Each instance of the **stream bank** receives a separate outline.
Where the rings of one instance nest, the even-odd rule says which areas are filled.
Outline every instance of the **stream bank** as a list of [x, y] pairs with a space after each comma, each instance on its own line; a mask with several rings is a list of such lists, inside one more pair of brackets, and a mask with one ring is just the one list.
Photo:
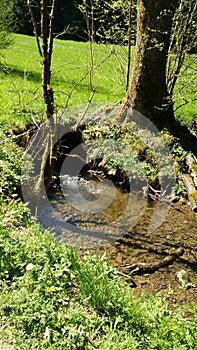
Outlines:
[[180, 248], [184, 249], [184, 254], [177, 259], [170, 265], [159, 269], [152, 273], [139, 275], [135, 275], [131, 276], [131, 280], [125, 276], [124, 277], [130, 285], [135, 295], [141, 296], [145, 293], [158, 293], [163, 297], [168, 300], [170, 306], [177, 305], [189, 305], [196, 304], [197, 298], [197, 288], [190, 288], [186, 289], [179, 285], [177, 281], [177, 273], [182, 269], [187, 271], [194, 285], [197, 286], [197, 216], [188, 205], [177, 202], [176, 204], [172, 204], [167, 215], [162, 224], [154, 233], [147, 233], [146, 217], [142, 217], [136, 226], [132, 228], [128, 234], [110, 245], [98, 249], [93, 252], [100, 254], [105, 253], [108, 261], [121, 272], [124, 272], [126, 266], [141, 263], [151, 264], [157, 262], [169, 255], [172, 250]]
[[[84, 247], [80, 250], [82, 255], [89, 249], [92, 253], [103, 254], [105, 253], [108, 261], [112, 264], [127, 281], [136, 295], [140, 297], [144, 293], [157, 293], [166, 298], [171, 306], [174, 304], [181, 305], [187, 304], [191, 306], [196, 303], [197, 295], [197, 288], [183, 288], [177, 281], [177, 273], [183, 269], [187, 271], [192, 281], [193, 285], [197, 286], [197, 249], [196, 245], [197, 231], [197, 215], [188, 204], [183, 203], [180, 201], [173, 203], [169, 200], [168, 207], [168, 211], [164, 217], [162, 224], [153, 232], [149, 232], [148, 227], [151, 217], [155, 210], [156, 202], [150, 201], [147, 195], [135, 189], [130, 189], [130, 193], [119, 188], [115, 184], [116, 190], [116, 200], [110, 199], [111, 203], [104, 212], [93, 212], [86, 209], [84, 213], [74, 212], [67, 207], [66, 198], [73, 196], [73, 190], [64, 198], [60, 194], [59, 198], [50, 198], [52, 205], [57, 206], [66, 214], [65, 218], [73, 225], [90, 232], [98, 231], [103, 232], [103, 224], [105, 234], [100, 241], [91, 242], [90, 247]], [[127, 266], [142, 263], [149, 264], [158, 262], [171, 255], [173, 251], [179, 249], [183, 249], [183, 254], [174, 260], [172, 263], [158, 269], [151, 273], [127, 276], [126, 270]], [[97, 185], [97, 180], [90, 178], [85, 185], [88, 187], [82, 189], [83, 194], [89, 202], [89, 208], [100, 195]], [[123, 218], [123, 222], [115, 221], [130, 203], [129, 210]], [[103, 193], [105, 197], [111, 197], [112, 191], [107, 183]], [[81, 200], [80, 196], [76, 198], [75, 204], [82, 208], [84, 204], [79, 204]], [[90, 170], [99, 170], [96, 165], [96, 169], [86, 168], [86, 172]], [[90, 243], [90, 235], [85, 243]], [[132, 193], [132, 199], [129, 204], [129, 197]], [[62, 187], [66, 184], [67, 180], [62, 182]], [[75, 168], [72, 164], [69, 169]], [[109, 222], [112, 222], [112, 226], [109, 226]], [[86, 152], [84, 159], [88, 156]], [[80, 181], [78, 177], [75, 181]], [[110, 237], [109, 242], [107, 242], [108, 237]], [[84, 166], [85, 162], [80, 164]], [[74, 176], [79, 175], [77, 172]], [[69, 188], [70, 184], [66, 187]]]
[[[192, 287], [187, 289], [182, 287], [177, 280], [177, 273], [183, 269], [188, 273], [193, 285], [197, 286], [197, 248], [196, 244], [197, 232], [197, 214], [193, 212], [189, 205], [180, 201], [169, 205], [167, 214], [163, 219], [162, 224], [153, 232], [149, 232], [148, 226], [157, 204], [152, 201], [148, 201], [144, 202], [137, 197], [126, 216], [121, 221], [121, 212], [124, 211], [129, 202], [130, 193], [116, 188], [116, 195], [114, 200], [112, 191], [109, 183], [101, 183], [98, 187], [98, 183], [90, 179], [85, 179], [80, 177], [65, 175], [61, 181], [64, 187], [63, 193], [59, 192], [51, 194], [50, 199], [50, 203], [59, 210], [60, 215], [64, 220], [69, 222], [73, 226], [89, 234], [81, 241], [71, 232], [70, 238], [67, 234], [67, 230], [63, 236], [63, 241], [67, 242], [71, 239], [71, 244], [76, 243], [77, 248], [81, 244], [80, 254], [84, 254], [88, 250], [93, 254], [106, 255], [108, 262], [116, 268], [121, 277], [125, 279], [132, 289], [136, 296], [141, 296], [145, 293], [158, 293], [163, 297], [169, 301], [170, 306], [187, 304], [191, 306], [196, 303], [197, 297], [197, 288]], [[128, 267], [143, 264], [149, 265], [159, 263], [167, 257], [179, 250], [183, 252], [173, 260], [149, 273], [135, 274], [128, 275]], [[104, 200], [110, 199], [111, 203], [106, 210], [101, 212], [100, 210], [93, 212], [86, 207], [85, 211], [80, 210], [85, 196], [90, 209], [95, 201], [99, 198], [100, 194], [104, 195]], [[74, 208], [66, 195], [66, 188], [71, 190], [70, 196], [75, 195]], [[80, 183], [83, 198], [81, 198], [80, 193], [74, 191]], [[101, 202], [98, 204], [104, 205], [101, 195]]]

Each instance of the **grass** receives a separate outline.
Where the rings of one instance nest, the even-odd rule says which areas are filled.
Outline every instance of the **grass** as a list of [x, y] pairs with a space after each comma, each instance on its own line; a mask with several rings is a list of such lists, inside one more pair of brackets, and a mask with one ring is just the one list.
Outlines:
[[[197, 61], [197, 55], [187, 55], [184, 64], [182, 68], [182, 73], [175, 88], [175, 104], [174, 109], [176, 118], [180, 119], [184, 124], [190, 124], [194, 121], [197, 121], [196, 110], [197, 112], [197, 83], [196, 85], [197, 77], [196, 63]], [[183, 106], [180, 108], [178, 107]]]
[[7, 330], [14, 337], [11, 344], [13, 349], [48, 349], [53, 350], [60, 349], [64, 350], [69, 349], [120, 349], [124, 350], [145, 349], [177, 350], [182, 349], [197, 349], [197, 309], [192, 311], [193, 319], [185, 319], [183, 311], [178, 310], [173, 312], [169, 310], [166, 302], [158, 296], [149, 296], [140, 301], [133, 296], [128, 286], [119, 277], [116, 271], [108, 265], [104, 257], [93, 256], [88, 254], [83, 258], [79, 258], [76, 251], [64, 245], [59, 245], [55, 239], [47, 232], [43, 232], [34, 224], [29, 229], [21, 230], [20, 234], [0, 228], [0, 248], [1, 260], [0, 283], [2, 292], [0, 296], [0, 312], [1, 318], [0, 327], [7, 326]]
[[[0, 74], [1, 91], [0, 94], [1, 101], [0, 112], [0, 122], [7, 128], [8, 124], [23, 128], [37, 118], [41, 118], [44, 111], [41, 89], [41, 66], [34, 38], [16, 34], [14, 36], [14, 44], [4, 52], [4, 60], [1, 65]], [[69, 106], [79, 106], [87, 103], [91, 95], [90, 82], [90, 49], [88, 43], [81, 43], [70, 41], [65, 41], [57, 40], [54, 45], [53, 61], [52, 68], [52, 83], [55, 93], [55, 100], [57, 108], [60, 112], [69, 102]], [[124, 96], [126, 61], [126, 53], [123, 48], [115, 47], [109, 47], [102, 45], [96, 45], [94, 51], [94, 59], [93, 70], [91, 76], [93, 86], [96, 90], [94, 97], [93, 102], [97, 103], [116, 102]], [[68, 97], [74, 86], [75, 88], [68, 102]]]
[[[96, 90], [94, 95], [93, 102], [101, 104], [110, 102], [113, 103], [123, 99], [125, 92], [126, 70], [127, 53], [125, 48], [114, 46], [94, 45], [93, 64], [90, 55], [90, 48], [88, 43], [56, 40], [54, 46], [52, 69], [52, 83], [55, 93], [55, 100], [57, 108], [59, 112], [68, 104], [71, 106], [79, 106], [87, 103], [92, 93], [90, 86], [90, 72], [92, 68], [91, 79], [91, 84]], [[40, 120], [44, 113], [44, 109], [41, 90], [41, 68], [40, 59], [37, 50], [35, 38], [17, 34], [14, 34], [14, 44], [3, 52], [4, 58], [1, 63], [0, 68], [0, 81], [1, 85], [0, 96], [1, 100], [0, 113], [0, 124], [5, 127], [6, 131], [12, 131], [13, 127], [23, 129], [36, 120]], [[175, 109], [186, 100], [191, 100], [195, 97], [196, 87], [196, 73], [191, 64], [197, 57], [194, 55], [188, 55], [184, 65], [191, 65], [190, 69], [180, 79], [176, 87], [175, 96]], [[189, 104], [185, 105], [176, 111], [176, 116], [186, 122], [191, 122], [197, 118], [195, 112], [197, 105], [197, 100]]]

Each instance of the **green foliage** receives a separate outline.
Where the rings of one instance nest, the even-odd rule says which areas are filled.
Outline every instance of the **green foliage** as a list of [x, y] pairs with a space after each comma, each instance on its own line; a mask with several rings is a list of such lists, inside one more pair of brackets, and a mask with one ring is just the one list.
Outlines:
[[[2, 147], [1, 145], [0, 154], [0, 195], [4, 198], [11, 195], [18, 195], [20, 192], [20, 183], [21, 173], [22, 155], [24, 151], [22, 148], [21, 148], [15, 143], [6, 138], [6, 135], [1, 135], [2, 139], [1, 139]], [[4, 139], [5, 137], [5, 141], [3, 139]]]
[[0, 14], [1, 12], [0, 21], [0, 52], [2, 56], [2, 52], [1, 51], [5, 49], [11, 45], [12, 41], [12, 36], [8, 33], [11, 31], [12, 27], [12, 16], [13, 18], [12, 9], [13, 11], [12, 5], [13, 5], [12, 1], [6, 2], [8, 1], [2, 0], [1, 0], [0, 5]]
[[[59, 35], [65, 39], [86, 39], [83, 30], [85, 23], [80, 12], [77, 7], [79, 0], [72, 0], [65, 2], [65, 0], [58, 0], [56, 3], [56, 13], [54, 22], [55, 26], [54, 26], [55, 33]], [[27, 0], [12, 0], [8, 2], [12, 2], [13, 10], [12, 22], [14, 27], [12, 32], [29, 35], [34, 35], [33, 28], [29, 11], [27, 4]], [[39, 5], [40, 1], [32, 1], [32, 7], [37, 24], [40, 22], [40, 14]], [[48, 6], [50, 6], [52, 2], [51, 0], [48, 1]]]
[[[29, 11], [27, 4], [27, 0], [12, 0], [13, 4], [13, 13], [14, 11], [13, 20], [13, 25], [14, 27], [13, 32], [16, 33], [20, 33], [28, 35], [33, 35], [33, 26], [31, 22], [31, 19]], [[38, 23], [40, 18], [39, 19], [38, 1], [34, 1], [35, 18]]]
[[163, 176], [174, 179], [174, 172], [172, 169], [172, 161], [170, 151], [168, 152], [167, 146], [164, 139], [160, 135], [156, 135], [146, 130], [140, 131], [136, 123], [129, 124], [124, 128], [115, 125], [111, 126], [102, 122], [95, 124], [89, 126], [85, 129], [83, 133], [87, 149], [90, 155], [90, 159], [102, 159], [104, 156], [102, 163], [106, 172], [110, 174], [112, 169], [120, 168], [125, 171], [128, 177], [133, 178], [139, 177], [142, 181], [147, 180], [153, 183], [158, 180], [158, 178]]
[[0, 31], [0, 45], [1, 57], [2, 55], [2, 50], [6, 49], [7, 47], [11, 45], [13, 41], [12, 42], [12, 38], [11, 36], [8, 32], [4, 31]]
[[186, 350], [195, 349], [197, 329], [196, 321], [197, 315], [195, 309], [191, 312], [193, 317], [185, 320], [183, 312], [173, 312], [169, 310], [166, 302], [158, 297], [148, 296], [142, 301], [135, 299], [126, 284], [120, 280], [115, 270], [107, 264], [105, 257], [87, 255], [80, 259], [73, 249], [58, 243], [48, 232], [41, 232], [35, 224], [28, 233], [22, 231], [18, 234], [0, 228], [0, 284], [1, 288], [0, 305], [1, 325], [7, 324], [14, 337], [13, 349], [48, 349], [52, 350], [59, 349], [120, 349], [124, 350], [151, 349], [174, 350], [182, 349]]
[[177, 195], [179, 197], [186, 198], [187, 196], [187, 192], [184, 184], [183, 181], [179, 180], [178, 180], [174, 188], [174, 192], [176, 196]]
[[[6, 130], [15, 129], [25, 129], [27, 125], [38, 123], [43, 119], [44, 108], [42, 99], [41, 84], [41, 74], [40, 61], [35, 42], [35, 38], [21, 35], [13, 35], [14, 39], [14, 44], [5, 51], [6, 67], [0, 67], [0, 79], [1, 87], [0, 96], [1, 100], [0, 119], [1, 128]], [[70, 106], [79, 106], [87, 103], [91, 94], [91, 90], [89, 82], [89, 71], [90, 67], [89, 46], [87, 43], [82, 43], [67, 41], [55, 40], [54, 49], [52, 71], [52, 84], [54, 88], [55, 101], [57, 110], [60, 114], [62, 110], [67, 104]], [[94, 68], [92, 74], [92, 83], [96, 90], [92, 103], [104, 104], [109, 102], [114, 103], [122, 99], [125, 93], [124, 89], [125, 83], [127, 54], [122, 48], [114, 46], [95, 45], [94, 50]], [[185, 80], [179, 80], [177, 83], [184, 87], [184, 96], [189, 100], [193, 99], [195, 94], [195, 71], [191, 70], [191, 83], [186, 84]], [[177, 118], [180, 114], [180, 119], [191, 120], [195, 120], [195, 102], [185, 105], [176, 112]], [[191, 55], [186, 57], [188, 66], [192, 59]], [[71, 91], [76, 84], [76, 87], [70, 96]], [[177, 100], [175, 107], [181, 101]]]
[[5, 0], [1, 0], [0, 5], [0, 11], [1, 15], [0, 20], [0, 31], [6, 30], [7, 31], [11, 31], [12, 27], [13, 11], [13, 2], [12, 0], [8, 2]]
[[170, 148], [171, 152], [171, 153], [173, 157], [177, 162], [178, 168], [177, 170], [183, 172], [187, 172], [188, 168], [186, 161], [187, 152], [185, 151], [184, 150], [180, 144], [175, 138], [174, 141]]
[[10, 196], [12, 197], [7, 197], [6, 199], [1, 197], [0, 200], [0, 215], [1, 227], [4, 228], [14, 228], [12, 229], [23, 227], [30, 226], [28, 225], [32, 224], [33, 220], [31, 217], [30, 212], [29, 210], [21, 200], [20, 198], [16, 199], [14, 194]]
[[[42, 99], [41, 82], [41, 72], [40, 61], [35, 42], [35, 38], [16, 34], [14, 37], [14, 45], [5, 52], [6, 68], [0, 69], [0, 79], [1, 85], [0, 96], [1, 100], [0, 119], [0, 123], [3, 129], [8, 130], [15, 128], [24, 130], [27, 125], [38, 123], [43, 120], [44, 108]], [[52, 68], [52, 83], [54, 90], [56, 109], [60, 114], [66, 105], [73, 106], [81, 106], [81, 115], [84, 110], [83, 104], [86, 104], [90, 97], [91, 91], [89, 80], [90, 61], [89, 54], [89, 44], [69, 41], [56, 40], [54, 44], [54, 48]], [[96, 90], [94, 96], [93, 103], [100, 103], [115, 102], [124, 96], [125, 74], [125, 68], [126, 56], [124, 51], [118, 47], [107, 47], [104, 45], [96, 45], [94, 52], [95, 54], [95, 65], [92, 74], [92, 82]]]
[[184, 124], [192, 124], [193, 121], [196, 121], [196, 117], [197, 103], [196, 92], [197, 70], [196, 72], [197, 55], [188, 55], [187, 53], [182, 69], [178, 78], [177, 84], [175, 87], [174, 94], [175, 106], [174, 104], [175, 116], [180, 122]]
[[[100, 258], [97, 256], [93, 256], [90, 254], [84, 257], [80, 262], [76, 277], [79, 284], [80, 291], [83, 298], [86, 298], [82, 301], [88, 302], [87, 301], [91, 304], [93, 308], [97, 309], [100, 313], [104, 313], [108, 316], [116, 318], [123, 306], [125, 306], [127, 297], [125, 294], [125, 286], [119, 279], [113, 268], [109, 265], [107, 263], [104, 256]], [[95, 270], [95, 263], [97, 267]]]
[[[79, 8], [83, 14], [87, 24], [87, 32], [89, 40], [94, 40], [98, 42], [110, 43], [119, 44], [126, 44], [128, 41], [128, 33], [130, 33], [131, 39], [134, 45], [135, 42], [136, 26], [136, 4], [128, 0], [121, 1], [119, 0], [115, 1], [111, 0], [106, 2], [107, 1], [93, 0], [94, 1], [83, 0], [79, 7]], [[130, 24], [129, 18], [130, 10], [130, 6], [132, 7], [131, 14], [131, 28], [129, 28]]]
[[[0, 169], [1, 173], [0, 230], [0, 326], [8, 325], [15, 339], [13, 346], [16, 349], [47, 349], [51, 350], [62, 349], [101, 349], [123, 350], [142, 349], [183, 350], [196, 349], [197, 319], [197, 309], [193, 313], [193, 318], [187, 320], [182, 313], [170, 312], [164, 300], [158, 297], [147, 296], [143, 301], [136, 300], [124, 282], [120, 280], [116, 271], [108, 265], [105, 259], [88, 255], [81, 260], [72, 249], [58, 244], [50, 234], [42, 231], [32, 223], [28, 210], [19, 199], [15, 200], [19, 187], [22, 150], [12, 141], [13, 129], [23, 129], [28, 125], [42, 120], [43, 110], [40, 87], [41, 73], [34, 38], [16, 35], [15, 45], [6, 51], [7, 67], [0, 70], [1, 88], [1, 104], [0, 119], [2, 132], [1, 136]], [[58, 110], [63, 109], [68, 94], [75, 84], [89, 71], [89, 49], [87, 44], [80, 43], [56, 41], [55, 46], [52, 76]], [[99, 68], [94, 72], [94, 83], [97, 89], [95, 95], [95, 102], [114, 102], [123, 97], [123, 76], [119, 65], [120, 56], [124, 63], [125, 52], [119, 51], [101, 66], [100, 64], [108, 55], [105, 47], [95, 45], [96, 62]], [[125, 143], [126, 147], [130, 147], [130, 153], [123, 159], [114, 159], [113, 165], [120, 163], [124, 166], [136, 164], [136, 157], [140, 154], [142, 160], [145, 155], [152, 158], [154, 154], [148, 154], [140, 137], [135, 143], [132, 133], [126, 134], [123, 128], [116, 127], [107, 130], [105, 125], [96, 129], [97, 137], [104, 135], [109, 152], [112, 141]], [[83, 82], [77, 87], [70, 101], [70, 105], [79, 105], [87, 102], [91, 92], [88, 79], [84, 78]], [[176, 144], [174, 151], [184, 162], [184, 155]], [[145, 171], [154, 175], [155, 163]], [[94, 132], [89, 129], [89, 133], [94, 137]]]

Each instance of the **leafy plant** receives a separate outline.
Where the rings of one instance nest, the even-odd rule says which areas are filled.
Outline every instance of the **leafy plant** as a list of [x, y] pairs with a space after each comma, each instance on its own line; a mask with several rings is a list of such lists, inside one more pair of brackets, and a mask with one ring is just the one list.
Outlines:
[[21, 199], [17, 198], [16, 199], [14, 194], [10, 197], [5, 198], [7, 199], [1, 198], [0, 199], [0, 214], [1, 226], [5, 228], [17, 228], [22, 227], [20, 226], [26, 227], [33, 223], [33, 218], [31, 217], [29, 209], [26, 206], [22, 201]]
[[20, 181], [22, 158], [23, 151], [16, 143], [8, 141], [6, 135], [3, 135], [2, 138], [5, 138], [5, 142], [2, 140], [3, 147], [1, 147], [0, 152], [0, 175], [1, 173], [0, 180], [0, 193], [2, 197], [6, 197], [12, 194], [19, 194], [20, 192]]
[[174, 191], [175, 195], [179, 196], [180, 197], [186, 198], [187, 197], [187, 193], [184, 183], [180, 180], [178, 180], [174, 188]]
[[175, 140], [170, 150], [172, 155], [177, 162], [178, 170], [182, 172], [187, 172], [188, 168], [186, 162], [186, 158], [187, 152], [183, 150], [183, 149], [178, 141]]

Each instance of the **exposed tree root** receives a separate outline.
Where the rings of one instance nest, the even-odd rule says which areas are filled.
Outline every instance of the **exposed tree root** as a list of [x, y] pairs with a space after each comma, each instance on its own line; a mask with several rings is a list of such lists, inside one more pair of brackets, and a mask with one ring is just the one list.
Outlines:
[[174, 263], [174, 261], [184, 254], [184, 250], [182, 248], [178, 248], [180, 249], [175, 250], [168, 255], [164, 258], [157, 262], [150, 263], [148, 264], [144, 263], [140, 263], [134, 264], [127, 266], [119, 266], [119, 267], [124, 274], [127, 275], [140, 275], [148, 273], [152, 273], [160, 269], [161, 268], [168, 266]]

